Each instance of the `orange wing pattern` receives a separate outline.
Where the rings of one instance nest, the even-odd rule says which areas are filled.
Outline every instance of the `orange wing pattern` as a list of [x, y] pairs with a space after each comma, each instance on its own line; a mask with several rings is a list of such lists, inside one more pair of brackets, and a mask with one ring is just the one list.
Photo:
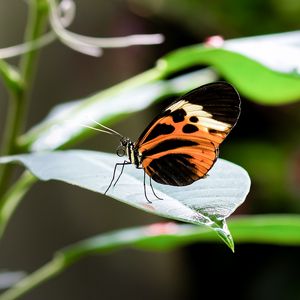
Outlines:
[[188, 185], [199, 179], [204, 177], [217, 159], [219, 146], [226, 137], [237, 121], [240, 113], [240, 99], [238, 93], [230, 84], [223, 82], [208, 84], [194, 90], [183, 96], [169, 106], [149, 124], [138, 140], [135, 144], [135, 148], [141, 157], [141, 162], [145, 171], [151, 178], [160, 183], [179, 186]]

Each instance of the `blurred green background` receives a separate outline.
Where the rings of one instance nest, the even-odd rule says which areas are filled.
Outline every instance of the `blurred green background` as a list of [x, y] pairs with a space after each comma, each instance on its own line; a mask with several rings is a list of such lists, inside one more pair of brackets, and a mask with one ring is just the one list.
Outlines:
[[[183, 46], [202, 42], [208, 36], [217, 34], [227, 38], [232, 38], [296, 30], [300, 28], [300, 2], [295, 0], [280, 1], [276, 0], [261, 1], [255, 0], [206, 1], [188, 0], [116, 0], [106, 1], [87, 0], [76, 1], [77, 9], [76, 18], [70, 29], [75, 32], [92, 36], [105, 37], [120, 36], [138, 33], [163, 33], [166, 38], [165, 44], [152, 46], [139, 46], [123, 49], [106, 50], [101, 58], [92, 58], [75, 52], [56, 42], [42, 51], [33, 93], [28, 128], [37, 123], [58, 103], [81, 98], [131, 77], [151, 67], [158, 58], [172, 50]], [[200, 244], [166, 253], [141, 252], [128, 250], [106, 255], [91, 257], [80, 262], [58, 277], [39, 287], [23, 299], [198, 299], [205, 295], [214, 296], [235, 295], [240, 299], [300, 299], [299, 273], [300, 263], [300, 248], [258, 245], [236, 245], [236, 253], [232, 254], [223, 244]], [[33, 271], [48, 260], [56, 250], [68, 244], [101, 232], [160, 221], [159, 218], [90, 192], [58, 182], [36, 184], [15, 213], [0, 244], [0, 268]], [[258, 105], [243, 97], [242, 113], [239, 123], [221, 149], [221, 157], [236, 162], [247, 169], [252, 179], [252, 189], [244, 205], [238, 209], [237, 214], [300, 213], [300, 103], [272, 107]], [[27, 6], [24, 0], [0, 1], [0, 48], [21, 42], [26, 21]], [[159, 104], [144, 112], [131, 116], [113, 127], [135, 140], [164, 104]], [[117, 145], [114, 138], [100, 136], [88, 141], [77, 147], [114, 152]], [[0, 82], [0, 129], [3, 125], [7, 102], [7, 93]]]

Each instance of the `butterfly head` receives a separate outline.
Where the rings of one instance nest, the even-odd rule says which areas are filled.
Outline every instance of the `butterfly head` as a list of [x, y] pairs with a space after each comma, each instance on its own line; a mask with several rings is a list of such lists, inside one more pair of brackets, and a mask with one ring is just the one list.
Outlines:
[[137, 167], [140, 166], [141, 162], [141, 158], [134, 144], [130, 138], [126, 137], [122, 137], [120, 140], [120, 143], [118, 147], [116, 152], [119, 157], [124, 157], [122, 156], [127, 155], [131, 163], [137, 166]]
[[130, 145], [133, 144], [131, 140], [127, 137], [123, 137], [125, 136], [121, 137], [119, 146], [118, 147], [116, 152], [119, 157], [123, 157], [126, 153], [127, 156], [129, 153], [129, 149], [131, 148]]

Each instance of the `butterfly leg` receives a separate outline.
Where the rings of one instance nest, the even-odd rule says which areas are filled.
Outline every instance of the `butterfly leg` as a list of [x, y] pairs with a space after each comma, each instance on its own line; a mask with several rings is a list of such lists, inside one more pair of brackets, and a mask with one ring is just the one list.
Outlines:
[[115, 186], [119, 180], [124, 170], [124, 166], [128, 164], [132, 164], [130, 162], [126, 161], [125, 160], [122, 164], [120, 163], [119, 165], [122, 165], [121, 171], [114, 184], [113, 185], [114, 188]]
[[143, 182], [144, 188], [144, 193], [145, 197], [148, 202], [149, 203], [153, 203], [148, 199], [146, 191], [146, 174], [144, 171], [144, 178]]
[[150, 176], [150, 185], [153, 193], [157, 199], [162, 200], [164, 199], [159, 197], [158, 197], [154, 190], [153, 186], [152, 185], [152, 179]]
[[121, 165], [122, 167], [121, 171], [114, 185], [112, 186], [116, 186], [115, 185], [118, 181], [119, 180], [121, 175], [122, 175], [124, 168], [124, 167], [126, 164], [130, 164], [130, 162], [125, 161], [122, 163], [116, 163], [114, 169], [112, 178], [108, 187], [104, 193], [104, 195], [106, 194], [112, 185], [114, 181], [117, 167]]

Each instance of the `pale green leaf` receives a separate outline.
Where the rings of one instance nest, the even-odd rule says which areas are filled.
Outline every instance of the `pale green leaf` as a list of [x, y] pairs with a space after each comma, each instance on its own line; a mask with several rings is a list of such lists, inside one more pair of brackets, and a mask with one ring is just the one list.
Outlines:
[[[208, 177], [185, 187], [175, 187], [153, 183], [155, 191], [163, 200], [157, 199], [153, 194], [148, 183], [146, 187], [148, 196], [153, 203], [148, 203], [145, 198], [143, 186], [143, 171], [136, 168], [132, 165], [126, 166], [123, 175], [115, 187], [109, 190], [108, 195], [120, 201], [148, 212], [156, 214], [161, 216], [195, 224], [200, 224], [208, 226], [215, 230], [228, 245], [233, 249], [233, 242], [225, 220], [245, 199], [250, 187], [250, 179], [246, 171], [240, 167], [225, 160], [219, 159], [209, 173]], [[50, 152], [19, 155], [1, 158], [0, 163], [6, 163], [16, 161], [20, 161], [37, 177], [42, 180], [60, 180], [96, 192], [103, 194], [111, 180], [115, 163], [123, 161], [115, 155], [93, 151], [77, 150]]]

